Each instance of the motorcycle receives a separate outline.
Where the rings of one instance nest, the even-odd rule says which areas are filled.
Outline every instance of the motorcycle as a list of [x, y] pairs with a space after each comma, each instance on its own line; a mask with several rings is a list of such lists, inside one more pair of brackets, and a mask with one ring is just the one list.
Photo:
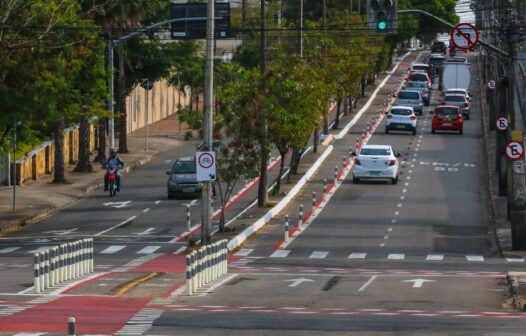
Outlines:
[[107, 167], [107, 172], [108, 186], [109, 196], [112, 197], [116, 195], [117, 183], [117, 179], [119, 172], [117, 168], [113, 167], [109, 167], [108, 169]]

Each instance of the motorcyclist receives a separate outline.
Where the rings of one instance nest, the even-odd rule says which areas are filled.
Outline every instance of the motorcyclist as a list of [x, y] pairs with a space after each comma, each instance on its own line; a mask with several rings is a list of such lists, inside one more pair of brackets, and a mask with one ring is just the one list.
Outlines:
[[455, 44], [451, 41], [450, 40], [449, 51], [451, 57], [455, 56], [456, 52], [456, 48]]
[[108, 178], [109, 174], [109, 169], [111, 168], [115, 168], [116, 170], [116, 191], [119, 192], [120, 190], [120, 186], [121, 180], [119, 172], [119, 170], [123, 168], [124, 167], [124, 163], [117, 155], [117, 153], [115, 149], [111, 149], [109, 158], [108, 158], [103, 166], [106, 168], [106, 173], [104, 177], [104, 191], [108, 191], [109, 182]]

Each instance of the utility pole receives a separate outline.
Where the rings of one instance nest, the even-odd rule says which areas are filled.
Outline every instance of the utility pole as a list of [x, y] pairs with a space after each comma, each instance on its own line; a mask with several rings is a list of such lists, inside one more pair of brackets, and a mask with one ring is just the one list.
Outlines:
[[114, 149], [114, 138], [115, 140], [114, 131], [114, 48], [114, 41], [110, 38], [108, 41], [108, 64], [109, 80], [108, 84], [109, 94], [108, 108], [110, 112], [110, 116], [108, 121], [108, 125], [110, 136], [109, 148]]
[[[267, 147], [268, 137], [268, 122], [265, 108], [262, 108], [261, 112], [261, 137], [260, 142], [261, 150], [260, 179], [258, 187], [258, 207], [265, 207], [268, 202], [268, 190], [267, 192], [268, 178], [267, 167], [269, 158], [268, 157]], [[266, 43], [265, 20], [265, 0], [261, 0], [260, 5], [260, 62], [261, 84], [261, 89], [264, 89], [265, 85], [266, 61]]]
[[[204, 151], [208, 151], [212, 150], [213, 136], [213, 99], [214, 93], [213, 89], [214, 47], [214, 38], [215, 26], [214, 22], [215, 8], [214, 0], [208, 0], [207, 15], [206, 59], [205, 72], [205, 112], [204, 121], [203, 144]], [[204, 245], [210, 243], [211, 239], [210, 221], [212, 213], [211, 204], [211, 191], [212, 181], [203, 182], [202, 199], [203, 206], [202, 211], [201, 242]]]

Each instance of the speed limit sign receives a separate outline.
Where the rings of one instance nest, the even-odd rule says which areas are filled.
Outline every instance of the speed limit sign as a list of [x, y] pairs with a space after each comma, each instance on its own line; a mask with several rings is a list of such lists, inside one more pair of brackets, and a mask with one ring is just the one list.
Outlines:
[[506, 131], [508, 128], [508, 119], [505, 117], [498, 117], [496, 123], [496, 128], [500, 131]]

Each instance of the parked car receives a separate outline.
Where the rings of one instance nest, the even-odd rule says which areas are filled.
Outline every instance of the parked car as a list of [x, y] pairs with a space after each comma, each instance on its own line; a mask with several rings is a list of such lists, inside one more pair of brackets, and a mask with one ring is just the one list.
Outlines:
[[194, 157], [184, 157], [176, 160], [170, 171], [166, 171], [169, 176], [167, 184], [167, 194], [169, 199], [176, 198], [196, 198], [200, 197], [202, 191], [202, 187], [201, 183], [197, 181], [196, 170], [196, 163]]
[[424, 104], [421, 96], [419, 91], [415, 90], [400, 90], [394, 105], [398, 105], [412, 107], [417, 114], [422, 115], [423, 111], [423, 106]]
[[412, 90], [416, 90], [419, 91], [422, 98], [425, 106], [429, 106], [430, 102], [430, 98], [429, 89], [426, 83], [424, 82], [417, 82], [409, 81], [404, 85], [404, 89]]
[[414, 112], [413, 108], [404, 106], [392, 106], [390, 110], [387, 113], [385, 125], [385, 133], [387, 134], [391, 131], [408, 131], [415, 135], [417, 130], [417, 118]]
[[469, 120], [470, 116], [470, 102], [468, 98], [463, 94], [446, 94], [443, 98], [442, 102], [444, 105], [448, 105], [457, 106], [459, 107], [462, 114], [465, 118], [467, 120]]
[[434, 41], [431, 47], [431, 53], [437, 53], [446, 54], [447, 50], [447, 46], [446, 46], [445, 42], [441, 41]]
[[354, 153], [353, 180], [354, 183], [358, 183], [364, 179], [386, 179], [390, 181], [395, 185], [398, 181], [398, 177], [399, 163], [397, 157], [400, 157], [400, 154], [395, 154], [391, 146], [387, 145], [364, 145], [359, 151], [358, 153]]
[[463, 134], [463, 116], [458, 106], [446, 105], [442, 105], [436, 107], [433, 113], [432, 126], [432, 133], [434, 134], [438, 131], [455, 131], [460, 133], [458, 134]]

